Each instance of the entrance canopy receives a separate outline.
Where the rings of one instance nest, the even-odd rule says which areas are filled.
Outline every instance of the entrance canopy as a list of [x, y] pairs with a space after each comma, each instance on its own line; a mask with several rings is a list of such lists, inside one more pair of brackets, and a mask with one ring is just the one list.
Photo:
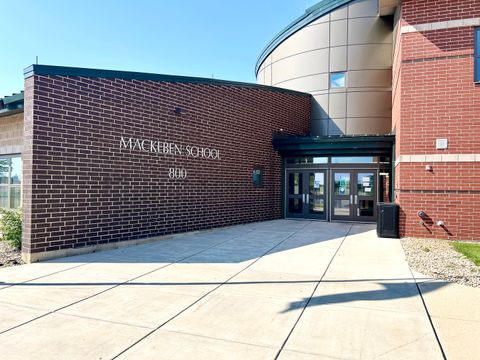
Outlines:
[[371, 136], [330, 136], [318, 137], [275, 134], [273, 140], [274, 149], [280, 153], [284, 160], [285, 180], [284, 214], [286, 218], [312, 218], [320, 220], [351, 221], [371, 222], [377, 220], [377, 203], [393, 201], [393, 187], [394, 181], [393, 154], [395, 137], [391, 135]]
[[316, 155], [320, 154], [325, 155], [361, 155], [392, 156], [395, 139], [395, 135], [363, 135], [341, 136], [318, 136], [314, 137], [308, 136], [295, 136], [277, 133], [273, 137], [273, 145], [275, 150], [279, 152], [282, 156], [301, 156]]

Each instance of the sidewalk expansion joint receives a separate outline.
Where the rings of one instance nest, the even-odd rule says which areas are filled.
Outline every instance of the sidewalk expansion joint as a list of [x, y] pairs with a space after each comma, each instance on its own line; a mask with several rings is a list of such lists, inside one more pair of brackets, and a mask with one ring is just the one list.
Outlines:
[[[125, 285], [137, 279], [155, 272], [163, 269], [177, 263], [181, 262], [204, 252], [233, 240], [238, 237], [239, 237], [245, 234], [238, 234], [223, 241], [190, 255], [149, 271], [145, 273], [141, 274], [123, 282], [121, 282], [99, 292], [91, 295], [79, 300], [50, 311], [46, 312], [46, 313], [2, 331], [1, 330], [0, 335], [13, 330], [20, 327], [47, 316], [58, 312], [69, 307], [85, 301], [109, 291], [120, 286]], [[77, 267], [89, 264], [96, 263], [94, 262], [90, 262], [88, 263], [82, 264]], [[247, 233], [253, 232], [252, 230]], [[36, 280], [34, 279], [29, 281]]]
[[293, 333], [302, 316], [310, 303], [317, 289], [325, 276], [333, 261], [343, 244], [345, 240], [349, 235], [353, 227], [353, 224], [351, 224], [350, 227], [338, 246], [328, 264], [325, 269], [325, 270], [315, 286], [309, 298], [306, 302], [301, 311], [297, 319], [291, 329], [289, 333], [282, 344], [275, 357], [275, 360], [277, 360], [279, 357], [290, 337]]
[[413, 279], [415, 280], [415, 284], [422, 303], [428, 318], [428, 320], [430, 324], [434, 334], [436, 340], [441, 352], [442, 356], [444, 360], [447, 360], [446, 354], [441, 343], [435, 327], [432, 320], [432, 317], [429, 312], [425, 301], [419, 285], [417, 282], [414, 274], [409, 265], [408, 267]]
[[130, 345], [112, 358], [112, 360], [116, 359], [123, 354], [129, 350], [137, 345], [148, 337], [179, 316], [224, 285], [237, 276], [253, 265], [261, 259], [279, 246], [302, 230], [308, 225], [311, 224], [311, 221], [307, 222], [300, 228], [291, 233], [271, 248], [258, 257], [253, 261], [223, 282], [200, 297], [195, 301], [164, 322], [148, 333]]

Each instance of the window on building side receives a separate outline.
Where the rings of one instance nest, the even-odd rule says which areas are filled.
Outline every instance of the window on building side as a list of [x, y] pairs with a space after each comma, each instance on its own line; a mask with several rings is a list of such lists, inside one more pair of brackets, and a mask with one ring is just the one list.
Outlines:
[[6, 156], [0, 157], [0, 207], [5, 208], [21, 208], [21, 193], [22, 171], [22, 160], [20, 155], [15, 155], [13, 156]]
[[344, 72], [336, 72], [330, 74], [330, 88], [342, 88], [346, 87], [346, 73]]
[[475, 74], [474, 75], [475, 82], [480, 82], [480, 28], [476, 28], [475, 31], [474, 42], [475, 40], [475, 53], [474, 62], [475, 60], [474, 70]]

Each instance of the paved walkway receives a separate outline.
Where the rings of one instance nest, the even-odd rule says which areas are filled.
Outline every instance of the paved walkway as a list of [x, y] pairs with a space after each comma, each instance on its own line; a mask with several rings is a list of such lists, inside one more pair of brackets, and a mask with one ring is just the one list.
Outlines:
[[[406, 264], [400, 242], [394, 239], [378, 239], [372, 225], [280, 220], [186, 234], [149, 244], [0, 270], [0, 358], [5, 359], [262, 359], [442, 359], [442, 353], [411, 272]], [[436, 291], [444, 285], [437, 285], [432, 289]]]

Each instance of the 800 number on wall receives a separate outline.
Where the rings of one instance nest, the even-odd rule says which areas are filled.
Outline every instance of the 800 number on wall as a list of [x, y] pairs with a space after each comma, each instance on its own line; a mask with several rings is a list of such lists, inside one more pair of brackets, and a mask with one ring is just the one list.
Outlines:
[[186, 169], [182, 168], [169, 168], [168, 175], [170, 179], [184, 179], [187, 177], [187, 173]]

